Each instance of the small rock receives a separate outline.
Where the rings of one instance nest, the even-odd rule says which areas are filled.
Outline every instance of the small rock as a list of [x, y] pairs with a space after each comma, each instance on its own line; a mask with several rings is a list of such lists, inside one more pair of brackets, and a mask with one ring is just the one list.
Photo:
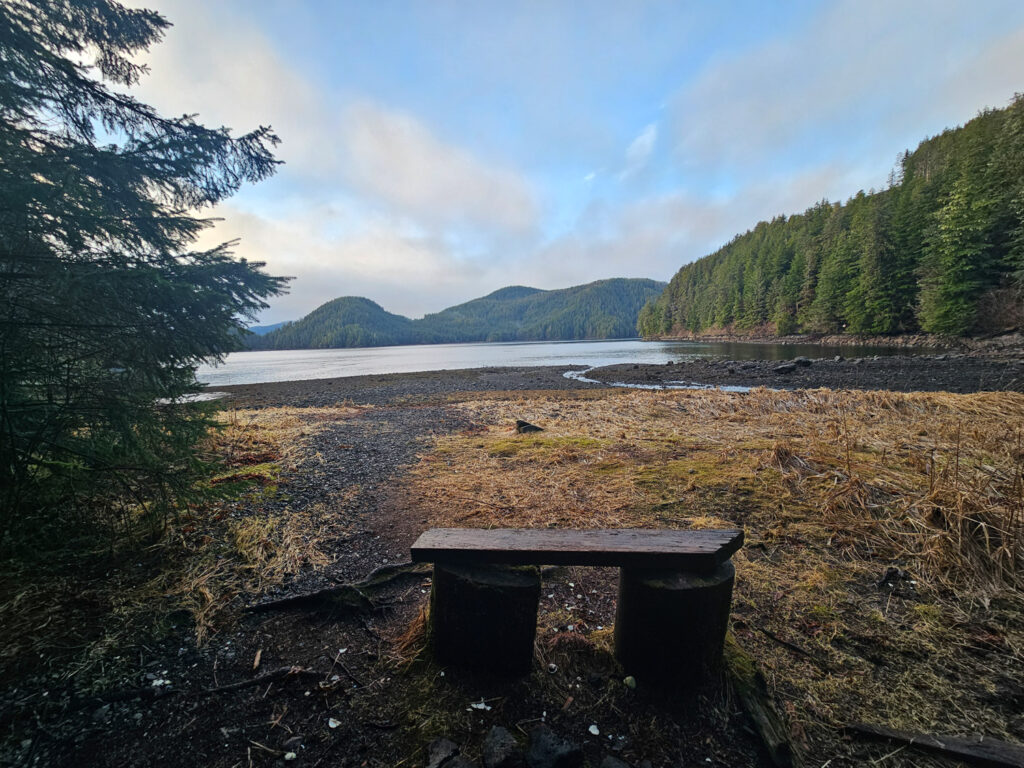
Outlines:
[[800, 356], [791, 361], [796, 365], [803, 367], [808, 367], [812, 365], [812, 361], [806, 357]]
[[604, 758], [600, 764], [600, 768], [630, 768], [629, 764], [613, 756], [609, 755]]
[[854, 365], [858, 365], [862, 364], [863, 360], [862, 358], [855, 358], [850, 362]]
[[558, 669], [557, 665], [553, 663], [549, 663], [547, 667], [547, 671], [551, 674], [553, 674], [557, 673]]
[[637, 685], [636, 678], [631, 675], [624, 678], [623, 682], [625, 686], [631, 689], [635, 689]]
[[591, 735], [596, 736], [600, 736], [600, 728], [595, 724], [589, 725], [588, 731]]
[[485, 768], [523, 768], [525, 764], [525, 757], [515, 737], [506, 729], [500, 726], [493, 726], [484, 739], [482, 751], [483, 764]]
[[516, 423], [516, 429], [517, 433], [529, 433], [543, 431], [543, 429], [537, 426], [523, 420], [517, 418]]
[[297, 759], [297, 753], [289, 751], [284, 756], [284, 761], [293, 761]]
[[791, 373], [796, 370], [796, 364], [792, 362], [787, 362], [781, 364], [774, 367], [773, 370], [776, 374], [787, 374]]
[[842, 362], [844, 359], [842, 355], [837, 355], [833, 358], [835, 362]]
[[427, 749], [428, 756], [426, 768], [441, 768], [442, 765], [449, 765], [449, 762], [459, 754], [459, 747], [453, 742], [445, 738], [439, 738], [430, 743]]
[[95, 710], [92, 715], [94, 722], [100, 723], [108, 721], [111, 715], [111, 708], [110, 704], [105, 704]]
[[530, 732], [530, 742], [527, 757], [528, 768], [582, 768], [584, 761], [583, 753], [579, 746], [563, 739], [546, 726], [539, 726]]

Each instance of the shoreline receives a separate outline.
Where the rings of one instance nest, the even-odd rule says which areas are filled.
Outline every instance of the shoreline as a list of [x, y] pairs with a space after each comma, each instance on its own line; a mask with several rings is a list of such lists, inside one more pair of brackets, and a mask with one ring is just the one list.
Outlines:
[[[665, 389], [686, 385], [733, 388], [812, 389], [818, 388], [902, 391], [946, 391], [956, 393], [987, 391], [1024, 391], [1024, 360], [996, 358], [959, 353], [935, 355], [891, 356], [846, 359], [841, 356], [793, 361], [767, 361], [698, 360], [653, 364], [621, 364], [592, 368], [583, 365], [494, 367], [299, 380], [222, 386], [210, 391], [227, 392], [233, 401], [257, 408], [282, 405], [317, 407], [343, 403], [383, 405], [399, 402], [432, 402], [470, 393], [585, 390], [612, 391], [634, 387]], [[587, 381], [565, 376], [567, 371], [586, 372]]]
[[913, 350], [931, 350], [937, 352], [958, 352], [976, 355], [993, 355], [1024, 354], [1024, 333], [1015, 330], [979, 337], [949, 337], [923, 333], [888, 335], [864, 335], [816, 333], [780, 335], [755, 331], [748, 333], [740, 333], [723, 331], [673, 334], [642, 337], [643, 341], [728, 343], [775, 344], [787, 346], [802, 345], [817, 345], [833, 347], [861, 346]]

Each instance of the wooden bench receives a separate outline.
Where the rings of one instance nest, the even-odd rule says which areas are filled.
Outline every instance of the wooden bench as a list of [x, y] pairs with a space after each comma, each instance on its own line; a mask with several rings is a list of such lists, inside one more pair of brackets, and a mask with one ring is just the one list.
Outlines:
[[431, 529], [421, 535], [411, 549], [412, 561], [434, 563], [429, 630], [431, 648], [440, 663], [509, 675], [525, 674], [531, 670], [540, 586], [538, 565], [616, 566], [621, 568], [615, 622], [615, 654], [627, 671], [643, 681], [658, 684], [687, 685], [700, 680], [719, 665], [730, 610], [734, 571], [730, 558], [743, 542], [742, 530], [665, 530]]

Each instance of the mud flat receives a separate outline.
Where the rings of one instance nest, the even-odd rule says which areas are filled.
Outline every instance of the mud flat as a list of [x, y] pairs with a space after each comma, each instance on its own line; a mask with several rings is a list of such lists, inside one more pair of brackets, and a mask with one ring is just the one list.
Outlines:
[[840, 389], [969, 393], [983, 391], [1024, 391], [1024, 359], [999, 360], [962, 354], [940, 354], [927, 356], [900, 356], [869, 358], [853, 358], [799, 359], [795, 361], [716, 361], [702, 360], [661, 365], [617, 365], [593, 369], [585, 373], [585, 378], [609, 384], [672, 388], [699, 385], [730, 387], [766, 387], [780, 389]]

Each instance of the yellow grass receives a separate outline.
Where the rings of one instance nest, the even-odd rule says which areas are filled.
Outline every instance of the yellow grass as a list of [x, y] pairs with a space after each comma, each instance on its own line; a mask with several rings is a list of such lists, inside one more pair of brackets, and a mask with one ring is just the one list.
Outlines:
[[[478, 426], [468, 434], [440, 439], [415, 472], [417, 493], [435, 525], [596, 527], [765, 523], [763, 535], [774, 541], [787, 526], [805, 524], [834, 537], [839, 548], [880, 547], [893, 559], [912, 558], [918, 567], [949, 584], [1017, 585], [1024, 556], [1021, 477], [1024, 466], [1024, 396], [1010, 393], [963, 395], [916, 393], [755, 390], [747, 395], [715, 391], [641, 392], [593, 401], [566, 400], [558, 396], [471, 401], [459, 405]], [[516, 417], [544, 425], [543, 433], [517, 435], [511, 425]]]
[[[819, 753], [844, 722], [863, 720], [916, 730], [1002, 735], [1013, 740], [1013, 725], [983, 698], [1005, 688], [1024, 668], [1024, 488], [1024, 396], [1014, 393], [971, 394], [755, 390], [747, 395], [716, 391], [634, 392], [585, 401], [553, 393], [529, 397], [482, 398], [457, 405], [474, 426], [460, 435], [440, 438], [415, 469], [404, 490], [406, 503], [433, 526], [522, 527], [744, 527], [748, 543], [738, 555], [733, 629], [742, 644], [755, 654], [792, 726], [797, 745]], [[876, 585], [890, 565], [910, 574], [897, 591]], [[518, 436], [512, 425], [518, 417], [543, 427], [545, 432]]]

